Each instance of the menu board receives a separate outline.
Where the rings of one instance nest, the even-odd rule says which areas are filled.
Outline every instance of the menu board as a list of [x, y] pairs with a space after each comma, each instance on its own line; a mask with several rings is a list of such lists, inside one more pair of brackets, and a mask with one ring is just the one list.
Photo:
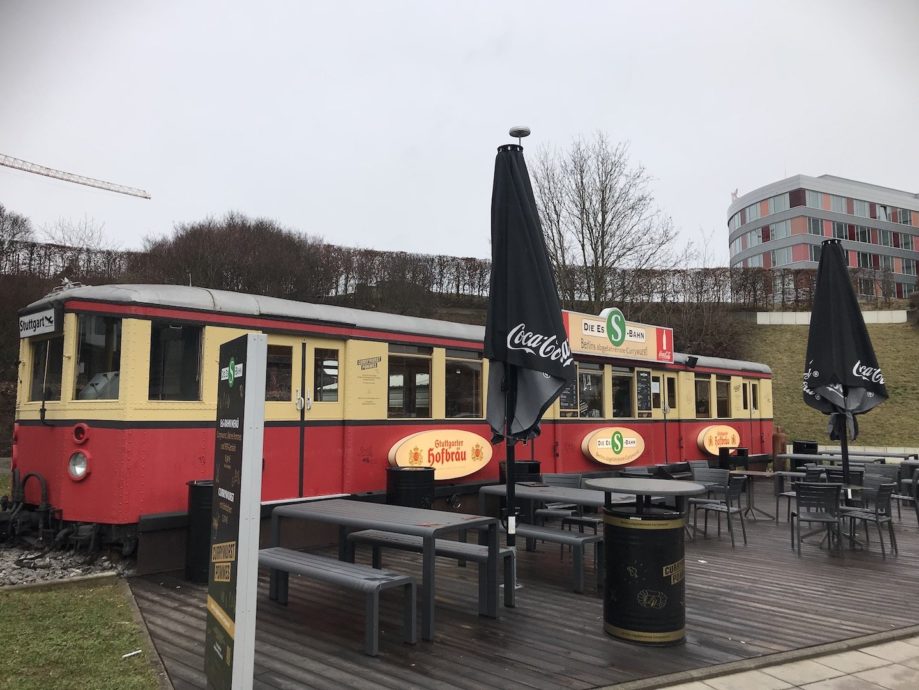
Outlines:
[[577, 382], [575, 381], [567, 385], [562, 389], [559, 397], [560, 403], [560, 408], [563, 410], [577, 410], [578, 408]]
[[651, 372], [648, 370], [636, 370], [636, 377], [637, 401], [637, 416], [640, 418], [647, 418], [651, 417], [651, 402], [652, 398], [651, 381]]

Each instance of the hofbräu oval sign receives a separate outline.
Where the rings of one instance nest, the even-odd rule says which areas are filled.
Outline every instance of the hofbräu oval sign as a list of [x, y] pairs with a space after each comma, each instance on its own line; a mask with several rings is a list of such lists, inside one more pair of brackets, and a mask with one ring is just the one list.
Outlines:
[[640, 457], [644, 451], [646, 445], [641, 435], [631, 429], [623, 427], [605, 427], [596, 430], [585, 436], [581, 444], [582, 452], [587, 456], [602, 464], [611, 465], [624, 465]]
[[492, 457], [492, 446], [486, 439], [472, 432], [453, 429], [443, 429], [419, 432], [399, 440], [390, 450], [388, 456], [390, 465], [397, 467], [433, 467], [435, 471], [435, 480], [446, 480], [467, 476], [486, 466]]
[[732, 427], [725, 425], [712, 425], [704, 428], [700, 431], [697, 440], [697, 444], [699, 449], [714, 456], [719, 455], [719, 448], [725, 447], [730, 448], [735, 448], [739, 446], [740, 442], [740, 437], [738, 432]]

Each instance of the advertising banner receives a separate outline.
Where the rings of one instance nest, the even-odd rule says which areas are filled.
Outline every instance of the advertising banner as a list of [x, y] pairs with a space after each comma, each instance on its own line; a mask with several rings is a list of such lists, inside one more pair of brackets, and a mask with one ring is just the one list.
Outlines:
[[617, 307], [603, 310], [599, 316], [567, 311], [562, 312], [572, 352], [583, 354], [667, 363], [673, 363], [673, 330], [668, 328], [626, 321], [622, 312]]
[[251, 687], [254, 667], [254, 649], [263, 438], [267, 337], [263, 334], [249, 334], [220, 346], [215, 450], [214, 492], [211, 525], [211, 551], [208, 587], [205, 651], [205, 669], [209, 687], [220, 689]]

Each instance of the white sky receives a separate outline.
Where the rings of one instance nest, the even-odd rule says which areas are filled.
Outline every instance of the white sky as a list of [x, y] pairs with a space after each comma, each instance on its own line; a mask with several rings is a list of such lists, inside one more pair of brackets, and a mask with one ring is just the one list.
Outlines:
[[833, 174], [916, 192], [919, 186], [919, 4], [916, 0], [806, 0], [606, 2], [278, 2], [1, 0], [0, 16], [0, 153], [71, 172], [148, 190], [153, 200], [131, 198], [0, 167], [0, 203], [30, 218], [38, 229], [62, 218], [103, 223], [106, 238], [124, 248], [140, 248], [143, 237], [168, 235], [174, 225], [234, 211], [275, 219], [284, 226], [346, 246], [488, 258], [493, 157], [511, 125], [528, 124], [534, 134], [523, 143], [531, 156], [542, 145], [565, 147], [575, 136], [604, 131], [611, 141], [629, 141], [632, 160], [647, 167], [660, 208], [671, 215], [684, 240], [708, 245], [709, 263], [728, 263], [726, 213], [732, 190], [746, 191], [794, 174]]

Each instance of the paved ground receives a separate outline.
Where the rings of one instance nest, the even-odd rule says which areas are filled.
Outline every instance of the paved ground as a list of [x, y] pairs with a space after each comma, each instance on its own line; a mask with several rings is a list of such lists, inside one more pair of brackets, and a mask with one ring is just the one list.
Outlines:
[[754, 669], [733, 672], [705, 679], [655, 687], [677, 690], [778, 690], [790, 688], [800, 688], [806, 690], [911, 690], [919, 688], [919, 629], [915, 635], [897, 640], [869, 644], [810, 658], [764, 666]]

